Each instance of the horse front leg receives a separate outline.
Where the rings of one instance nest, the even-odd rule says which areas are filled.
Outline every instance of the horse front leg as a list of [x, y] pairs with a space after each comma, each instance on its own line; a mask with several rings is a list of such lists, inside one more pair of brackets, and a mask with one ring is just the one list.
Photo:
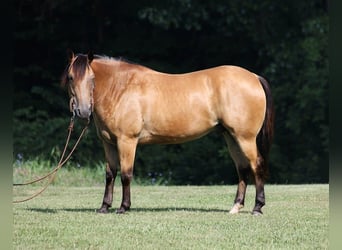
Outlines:
[[124, 213], [130, 209], [131, 203], [131, 197], [130, 186], [133, 176], [133, 171], [134, 161], [137, 143], [137, 140], [133, 139], [128, 139], [124, 140], [120, 140], [118, 143], [119, 156], [120, 160], [121, 172], [122, 194], [122, 199], [121, 206], [117, 209], [117, 213]]
[[109, 209], [112, 205], [114, 188], [114, 184], [117, 173], [118, 160], [118, 156], [116, 147], [115, 146], [110, 144], [104, 143], [105, 155], [107, 160], [106, 169], [105, 189], [104, 194], [103, 200], [101, 208], [96, 211], [99, 213], [108, 213]]
[[130, 185], [133, 175], [132, 173], [127, 173], [121, 173], [122, 192], [122, 201], [120, 206], [117, 210], [116, 212], [119, 214], [124, 213], [130, 209], [131, 204], [131, 200]]
[[110, 168], [109, 164], [107, 162], [106, 167], [106, 177], [105, 190], [102, 204], [101, 208], [97, 210], [97, 212], [102, 213], [108, 213], [109, 209], [112, 205], [113, 197], [114, 185], [115, 179], [117, 172], [116, 170], [112, 171]]

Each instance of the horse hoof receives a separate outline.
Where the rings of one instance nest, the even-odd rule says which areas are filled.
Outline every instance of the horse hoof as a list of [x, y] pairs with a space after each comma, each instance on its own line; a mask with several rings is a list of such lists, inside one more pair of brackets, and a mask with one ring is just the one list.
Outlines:
[[116, 210], [116, 213], [119, 214], [124, 214], [126, 212], [125, 209], [120, 208]]
[[234, 208], [230, 210], [229, 213], [230, 214], [238, 214], [239, 212], [239, 210], [238, 209], [234, 209]]
[[118, 214], [124, 214], [127, 210], [128, 212], [129, 208], [121, 207], [117, 209], [116, 212]]
[[230, 211], [228, 212], [231, 214], [238, 214], [240, 210], [240, 209], [244, 207], [242, 204], [234, 204], [234, 205]]
[[253, 210], [252, 215], [256, 216], [260, 216], [264, 214], [260, 211], [254, 211]]
[[97, 209], [96, 212], [98, 213], [107, 214], [109, 212], [108, 209], [104, 208], [99, 208], [101, 209]]

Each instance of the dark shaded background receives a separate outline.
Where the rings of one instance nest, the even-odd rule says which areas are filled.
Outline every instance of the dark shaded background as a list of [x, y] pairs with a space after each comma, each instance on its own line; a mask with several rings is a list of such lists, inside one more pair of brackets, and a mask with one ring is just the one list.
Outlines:
[[[66, 49], [84, 53], [89, 51], [114, 57], [120, 56], [160, 71], [179, 73], [225, 64], [239, 65], [262, 75], [269, 80], [273, 92], [276, 108], [275, 140], [271, 152], [269, 183], [299, 183], [328, 182], [328, 136], [329, 132], [328, 113], [328, 10], [327, 1], [310, 0], [296, 1], [247, 0], [239, 1], [144, 0], [140, 1], [66, 1], [62, 0], [46, 1], [27, 1], [15, 1], [13, 79], [14, 83], [13, 120], [13, 148], [14, 160], [25, 160], [35, 158], [57, 159], [66, 135], [66, 128], [69, 121], [68, 96], [59, 86], [60, 76], [66, 65]], [[223, 139], [219, 134], [212, 134], [197, 141], [179, 145], [157, 146], [143, 146], [138, 149], [134, 174], [141, 178], [150, 178], [167, 184], [216, 184], [236, 182], [236, 173]], [[72, 160], [75, 166], [91, 167], [104, 160], [104, 153], [93, 126]]]

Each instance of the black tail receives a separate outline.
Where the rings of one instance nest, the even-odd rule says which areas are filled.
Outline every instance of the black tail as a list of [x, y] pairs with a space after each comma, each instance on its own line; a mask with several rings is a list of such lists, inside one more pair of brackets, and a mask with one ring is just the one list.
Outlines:
[[269, 153], [271, 146], [273, 138], [274, 128], [274, 107], [273, 100], [270, 88], [268, 83], [263, 77], [259, 76], [259, 80], [264, 90], [266, 97], [266, 109], [265, 118], [261, 129], [257, 137], [257, 145], [259, 153], [261, 157], [260, 166], [259, 171], [260, 169], [259, 175], [262, 179], [266, 179], [269, 174], [268, 165]]

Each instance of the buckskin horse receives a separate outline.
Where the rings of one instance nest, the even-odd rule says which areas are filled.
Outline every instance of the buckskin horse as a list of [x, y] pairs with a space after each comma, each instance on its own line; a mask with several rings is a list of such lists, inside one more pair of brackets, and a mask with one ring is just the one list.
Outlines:
[[273, 135], [274, 114], [272, 97], [269, 85], [265, 79], [243, 68], [236, 66], [220, 66], [208, 69], [182, 74], [169, 74], [158, 72], [146, 67], [110, 57], [89, 54], [76, 54], [70, 52], [68, 64], [62, 76], [62, 85], [68, 88], [70, 99], [70, 109], [80, 118], [89, 120], [92, 114], [95, 123], [98, 136], [102, 140], [106, 159], [106, 177], [104, 195], [102, 205], [97, 211], [101, 213], [108, 213], [112, 204], [114, 183], [119, 168], [121, 173], [122, 193], [122, 202], [116, 213], [123, 213], [131, 208], [130, 184], [133, 176], [133, 167], [137, 144], [172, 144], [181, 143], [199, 138], [216, 129], [221, 131], [228, 145], [228, 149], [237, 169], [239, 180], [233, 207], [228, 213], [235, 214], [244, 206], [245, 196], [249, 175], [253, 178], [256, 191], [255, 205], [251, 214], [258, 215], [262, 214], [261, 210], [265, 203], [264, 183], [268, 174], [268, 157]]

